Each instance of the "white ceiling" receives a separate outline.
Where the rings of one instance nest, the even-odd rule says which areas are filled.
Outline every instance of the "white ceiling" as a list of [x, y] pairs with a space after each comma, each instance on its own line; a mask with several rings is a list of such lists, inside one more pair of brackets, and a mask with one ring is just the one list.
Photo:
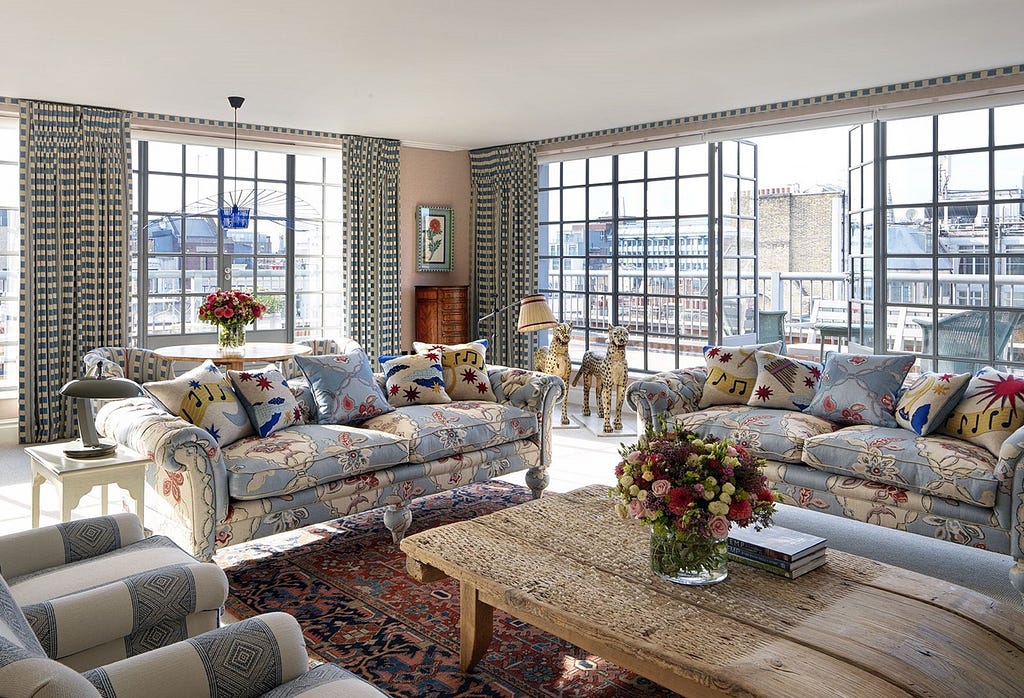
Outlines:
[[3, 0], [0, 10], [0, 95], [116, 107], [128, 110], [231, 120], [228, 94], [246, 96], [239, 122], [397, 138], [412, 144], [468, 148], [537, 139], [968, 71], [1024, 63], [1024, 0], [641, 0], [630, 2], [599, 0], [251, 0], [245, 2], [218, 0]]

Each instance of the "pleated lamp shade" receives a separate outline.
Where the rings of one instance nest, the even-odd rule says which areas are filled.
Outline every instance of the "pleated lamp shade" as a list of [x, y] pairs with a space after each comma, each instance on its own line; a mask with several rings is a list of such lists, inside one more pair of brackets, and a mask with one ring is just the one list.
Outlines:
[[558, 324], [543, 294], [533, 294], [522, 298], [520, 302], [520, 308], [517, 331], [523, 333], [553, 328]]

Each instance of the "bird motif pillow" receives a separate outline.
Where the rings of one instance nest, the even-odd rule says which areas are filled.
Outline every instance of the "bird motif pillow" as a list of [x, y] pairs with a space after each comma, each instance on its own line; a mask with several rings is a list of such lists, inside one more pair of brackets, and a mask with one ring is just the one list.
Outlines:
[[920, 375], [903, 394], [900, 398], [895, 411], [895, 419], [900, 426], [924, 436], [939, 428], [959, 402], [965, 391], [971, 378], [971, 373], [957, 374], [924, 372]]
[[432, 345], [415, 341], [413, 345], [417, 353], [431, 356], [440, 360], [446, 391], [452, 400], [471, 400], [496, 401], [486, 370], [485, 359], [486, 347], [483, 343], [474, 342], [455, 345], [436, 344]]
[[267, 366], [264, 370], [246, 371], [229, 370], [228, 375], [244, 408], [257, 432], [262, 438], [287, 426], [300, 422], [302, 414], [298, 401], [281, 371], [274, 366]]
[[143, 383], [143, 388], [166, 410], [205, 430], [223, 447], [253, 433], [253, 428], [229, 380], [212, 361], [208, 360], [199, 366], [173, 379]]
[[395, 407], [418, 404], [441, 404], [450, 403], [451, 399], [445, 389], [441, 363], [437, 357], [426, 354], [414, 354], [397, 357], [384, 363], [383, 368], [386, 384], [386, 393], [389, 404]]

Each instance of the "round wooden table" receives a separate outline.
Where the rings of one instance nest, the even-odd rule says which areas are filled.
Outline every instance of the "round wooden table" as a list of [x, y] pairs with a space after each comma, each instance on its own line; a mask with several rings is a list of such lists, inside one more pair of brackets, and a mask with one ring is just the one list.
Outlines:
[[242, 356], [224, 356], [216, 344], [203, 344], [175, 345], [152, 349], [157, 356], [176, 361], [204, 361], [208, 359], [228, 370], [242, 370], [244, 363], [277, 361], [311, 353], [312, 347], [293, 343], [267, 343], [255, 342], [244, 344]]

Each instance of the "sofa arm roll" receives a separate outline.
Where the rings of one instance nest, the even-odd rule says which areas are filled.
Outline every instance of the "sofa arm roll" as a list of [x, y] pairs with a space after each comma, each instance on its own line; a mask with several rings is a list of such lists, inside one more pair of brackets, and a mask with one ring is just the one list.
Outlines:
[[1001, 446], [995, 468], [995, 474], [1007, 481], [1012, 480], [1024, 461], [1024, 426], [1012, 433]]
[[554, 405], [555, 401], [560, 400], [566, 390], [564, 382], [558, 377], [552, 374], [499, 366], [492, 366], [487, 369], [492, 389], [498, 401], [532, 412], [543, 413]]
[[707, 371], [705, 367], [693, 367], [654, 374], [648, 378], [632, 383], [627, 389], [625, 395], [627, 404], [637, 412], [638, 418], [643, 425], [652, 425], [659, 417], [696, 411], [701, 398]]
[[105, 554], [141, 540], [146, 536], [137, 516], [132, 513], [120, 513], [114, 515], [86, 518], [49, 526], [17, 532], [0, 537], [0, 571], [8, 580], [38, 571]]
[[[156, 649], [85, 672], [84, 676], [105, 696], [135, 696], [144, 695], [148, 698], [169, 698], [231, 695], [236, 698], [255, 698], [305, 673], [308, 668], [308, 656], [298, 622], [287, 613], [274, 612], [240, 621], [174, 644]], [[244, 678], [239, 675], [238, 657], [258, 656], [259, 660], [248, 664]]]

